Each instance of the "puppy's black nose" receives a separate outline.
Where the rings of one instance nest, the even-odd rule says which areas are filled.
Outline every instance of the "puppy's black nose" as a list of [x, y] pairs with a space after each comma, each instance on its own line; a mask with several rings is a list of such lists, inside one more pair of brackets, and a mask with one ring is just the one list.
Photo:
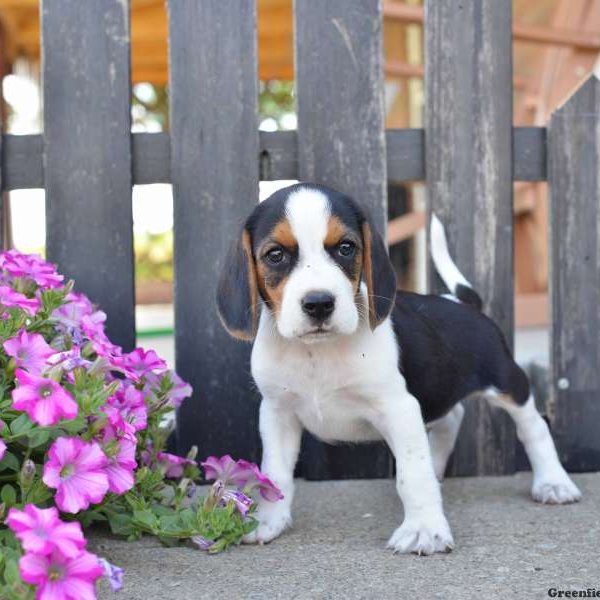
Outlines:
[[315, 321], [320, 322], [324, 322], [331, 314], [334, 310], [335, 306], [335, 299], [333, 295], [328, 292], [322, 291], [314, 291], [308, 293], [302, 300], [301, 304], [304, 312]]

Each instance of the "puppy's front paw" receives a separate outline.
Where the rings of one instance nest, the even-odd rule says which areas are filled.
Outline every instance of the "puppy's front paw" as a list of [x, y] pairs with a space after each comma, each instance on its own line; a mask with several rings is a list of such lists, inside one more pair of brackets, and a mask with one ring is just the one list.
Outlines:
[[582, 495], [578, 488], [569, 477], [566, 472], [562, 472], [550, 477], [541, 477], [534, 480], [532, 488], [532, 496], [535, 501], [545, 504], [565, 504], [577, 502], [581, 499]]
[[419, 555], [430, 555], [436, 552], [449, 553], [454, 547], [454, 542], [450, 528], [445, 517], [443, 514], [433, 518], [406, 518], [401, 526], [397, 528], [386, 545], [396, 553], [415, 553]]
[[286, 529], [290, 526], [292, 521], [289, 510], [274, 510], [271, 508], [264, 510], [259, 508], [254, 516], [260, 523], [255, 530], [242, 538], [242, 543], [247, 544], [260, 544], [267, 543], [276, 538]]

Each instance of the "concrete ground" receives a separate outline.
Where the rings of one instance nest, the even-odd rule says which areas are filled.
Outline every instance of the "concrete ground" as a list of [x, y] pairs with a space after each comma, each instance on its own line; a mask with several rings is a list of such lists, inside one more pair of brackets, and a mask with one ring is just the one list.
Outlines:
[[445, 505], [457, 547], [451, 554], [428, 557], [393, 555], [384, 545], [400, 520], [400, 505], [391, 480], [328, 482], [315, 483], [299, 481], [295, 505], [295, 527], [269, 545], [236, 547], [213, 557], [191, 547], [164, 548], [153, 539], [130, 543], [96, 535], [91, 540], [93, 550], [126, 570], [124, 589], [113, 597], [104, 583], [99, 598], [120, 600], [277, 599], [437, 599], [548, 598], [549, 587], [563, 590], [600, 588], [600, 473], [574, 476], [584, 495], [581, 504], [565, 506], [540, 506], [529, 498], [530, 473], [521, 473], [513, 477], [449, 479], [444, 484]]

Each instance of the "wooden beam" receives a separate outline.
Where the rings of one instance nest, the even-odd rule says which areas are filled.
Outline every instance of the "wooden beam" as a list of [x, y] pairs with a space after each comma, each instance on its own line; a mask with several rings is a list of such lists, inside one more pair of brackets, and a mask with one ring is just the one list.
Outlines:
[[524, 327], [542, 327], [548, 325], [549, 321], [549, 298], [547, 293], [528, 293], [526, 294], [517, 294], [515, 298], [515, 324], [517, 328]]
[[415, 211], [390, 220], [387, 227], [387, 239], [389, 247], [412, 237], [425, 226], [426, 220], [426, 216], [424, 212], [419, 212]]
[[[424, 68], [422, 64], [412, 64], [395, 60], [386, 60], [384, 68], [386, 75], [393, 77], [406, 78], [412, 78], [410, 77], [421, 78], [424, 76]], [[525, 89], [527, 82], [524, 78], [513, 78], [513, 89]]]
[[[600, 51], [600, 34], [585, 32], [556, 29], [519, 23], [512, 23], [513, 40], [523, 42], [568, 46], [590, 51]], [[408, 23], [423, 23], [424, 13], [422, 6], [416, 6], [386, 2], [384, 6], [384, 14], [386, 18], [398, 20]]]

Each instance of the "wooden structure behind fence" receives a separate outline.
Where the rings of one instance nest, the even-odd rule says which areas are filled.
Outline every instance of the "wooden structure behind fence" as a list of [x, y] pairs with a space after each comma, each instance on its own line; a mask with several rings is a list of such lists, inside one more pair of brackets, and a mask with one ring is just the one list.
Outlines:
[[[214, 311], [215, 284], [231, 235], [257, 201], [259, 180], [308, 179], [341, 188], [369, 206], [383, 232], [387, 213], [386, 182], [426, 180], [430, 207], [447, 225], [451, 248], [460, 266], [484, 297], [486, 310], [513, 340], [512, 181], [549, 181], [551, 192], [552, 391], [546, 410], [568, 468], [600, 469], [600, 438], [595, 434], [600, 418], [600, 124], [600, 85], [592, 76], [554, 116], [548, 128], [512, 128], [511, 0], [430, 0], [426, 2], [426, 130], [385, 130], [381, 46], [382, 7], [378, 0], [295, 0], [295, 26], [298, 132], [262, 133], [257, 130], [256, 11], [254, 0], [169, 0], [171, 134], [130, 134], [130, 26], [127, 0], [42, 0], [42, 60], [44, 100], [43, 136], [2, 136], [1, 190], [44, 187], [47, 200], [48, 257], [109, 313], [108, 335], [129, 350], [135, 340], [131, 192], [132, 184], [173, 183], [175, 210], [176, 369], [196, 390], [178, 413], [177, 448], [182, 452], [197, 443], [200, 455], [230, 453], [258, 461], [257, 399], [249, 378], [249, 347], [226, 337]], [[453, 466], [454, 474], [508, 474], [516, 469], [514, 430], [507, 420], [482, 404], [470, 403]], [[300, 469], [309, 478], [390, 476], [393, 466], [387, 451], [381, 444], [364, 449], [325, 446], [307, 437]]]

